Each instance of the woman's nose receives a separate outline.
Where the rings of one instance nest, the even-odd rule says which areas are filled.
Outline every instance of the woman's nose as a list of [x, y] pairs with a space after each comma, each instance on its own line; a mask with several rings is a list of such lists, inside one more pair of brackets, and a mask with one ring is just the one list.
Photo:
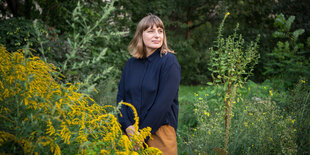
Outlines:
[[158, 37], [159, 36], [159, 32], [157, 30], [155, 33], [155, 37]]

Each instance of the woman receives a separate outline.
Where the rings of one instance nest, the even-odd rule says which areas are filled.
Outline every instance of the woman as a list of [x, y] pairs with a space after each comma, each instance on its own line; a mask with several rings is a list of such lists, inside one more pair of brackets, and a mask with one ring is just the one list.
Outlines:
[[[159, 149], [165, 154], [177, 154], [176, 132], [178, 119], [178, 91], [181, 75], [180, 70], [180, 66], [176, 58], [169, 49], [167, 45], [166, 36], [163, 23], [160, 18], [151, 14], [142, 19], [138, 24], [135, 35], [128, 48], [129, 51], [132, 56], [127, 62], [122, 73], [117, 96], [117, 102], [124, 101], [132, 104], [136, 108], [139, 118], [139, 129], [147, 127], [151, 127], [152, 139], [146, 139], [148, 145]], [[122, 117], [118, 116], [119, 121], [122, 126], [122, 130], [129, 136], [133, 134], [138, 130], [133, 127], [134, 121], [134, 116], [132, 110], [126, 106], [122, 106], [120, 110], [122, 114]]]

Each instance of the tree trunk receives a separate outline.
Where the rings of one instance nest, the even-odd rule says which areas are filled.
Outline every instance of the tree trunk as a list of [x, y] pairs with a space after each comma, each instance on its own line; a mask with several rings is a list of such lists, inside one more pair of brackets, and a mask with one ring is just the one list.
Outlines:
[[12, 14], [13, 14], [13, 17], [19, 17], [20, 16], [19, 9], [18, 1], [16, 0], [7, 0], [7, 5], [8, 3], [9, 9], [10, 9]]

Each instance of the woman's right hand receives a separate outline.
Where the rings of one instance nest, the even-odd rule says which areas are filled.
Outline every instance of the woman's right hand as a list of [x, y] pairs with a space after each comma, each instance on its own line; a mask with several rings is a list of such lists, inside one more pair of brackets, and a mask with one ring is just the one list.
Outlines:
[[134, 126], [132, 125], [130, 125], [130, 126], [126, 128], [126, 132], [129, 138], [133, 137], [135, 134], [136, 130]]
[[[126, 131], [127, 135], [132, 142], [131, 138], [136, 134], [140, 135], [138, 134], [141, 134], [137, 131], [136, 130], [134, 126], [132, 125], [128, 127], [127, 126]], [[138, 144], [137, 143], [134, 147], [134, 150], [139, 150], [140, 149], [140, 145]], [[141, 141], [140, 143], [142, 143]]]

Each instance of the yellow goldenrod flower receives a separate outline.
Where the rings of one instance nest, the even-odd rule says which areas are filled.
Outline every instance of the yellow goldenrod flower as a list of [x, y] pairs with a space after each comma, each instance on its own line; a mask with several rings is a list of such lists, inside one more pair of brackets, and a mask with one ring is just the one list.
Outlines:
[[[96, 104], [94, 100], [88, 96], [77, 92], [79, 88], [79, 84], [75, 85], [69, 83], [65, 85], [59, 84], [55, 79], [60, 78], [53, 75], [60, 74], [55, 71], [56, 67], [43, 61], [38, 57], [31, 55], [26, 59], [24, 55], [25, 51], [8, 52], [5, 48], [0, 46], [0, 93], [0, 101], [10, 100], [13, 103], [17, 99], [19, 105], [27, 108], [20, 111], [20, 118], [15, 119], [11, 119], [12, 114], [17, 111], [11, 110], [11, 106], [6, 105], [0, 106], [0, 117], [5, 119], [2, 121], [13, 122], [5, 124], [8, 129], [14, 133], [18, 133], [15, 135], [0, 131], [0, 146], [8, 141], [16, 143], [21, 147], [25, 154], [41, 154], [37, 151], [38, 145], [50, 148], [50, 154], [60, 155], [62, 147], [69, 146], [64, 144], [69, 144], [81, 149], [74, 153], [79, 154], [89, 154], [95, 146], [103, 154], [108, 154], [112, 153], [121, 154], [129, 154], [134, 145], [138, 144], [142, 149], [144, 154], [156, 154], [162, 152], [158, 149], [150, 147], [141, 143], [134, 143], [143, 140], [150, 135], [151, 128], [146, 128], [139, 130], [140, 135], [134, 136], [131, 142], [126, 135], [122, 135], [121, 125], [119, 124], [115, 115], [111, 113], [107, 113], [106, 107]], [[14, 124], [29, 125], [32, 120], [39, 122], [41, 128], [31, 131], [27, 138], [17, 132]], [[139, 119], [135, 113], [136, 126]], [[25, 112], [29, 112], [31, 109], [32, 113], [31, 117]], [[134, 107], [129, 105], [136, 112]], [[24, 122], [14, 122], [20, 120]]]
[[104, 155], [109, 153], [110, 152], [104, 149], [103, 148], [100, 152], [100, 154], [104, 154]]
[[140, 154], [135, 151], [133, 151], [129, 154], [132, 155], [138, 155]]
[[293, 125], [295, 121], [295, 120], [294, 118], [292, 121]]
[[228, 11], [226, 14], [227, 16], [231, 14], [229, 13]]
[[272, 97], [273, 95], [273, 94], [272, 90], [269, 90], [269, 93]]

